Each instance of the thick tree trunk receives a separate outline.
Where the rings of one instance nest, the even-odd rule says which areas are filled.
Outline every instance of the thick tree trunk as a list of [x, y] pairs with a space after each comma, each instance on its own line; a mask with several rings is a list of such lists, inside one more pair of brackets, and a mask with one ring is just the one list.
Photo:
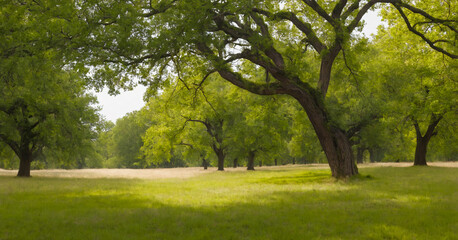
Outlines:
[[224, 171], [224, 162], [225, 156], [223, 152], [221, 151], [217, 153], [218, 161], [218, 171]]
[[296, 158], [293, 157], [292, 162], [293, 165], [297, 164], [296, 163]]
[[346, 178], [358, 174], [358, 170], [355, 163], [350, 142], [344, 131], [344, 130], [332, 125], [325, 111], [324, 103], [320, 100], [321, 96], [314, 96], [304, 90], [301, 90], [296, 93], [292, 94], [299, 102], [305, 110], [313, 126], [330, 166], [333, 178]]
[[427, 164], [426, 160], [427, 146], [429, 141], [430, 140], [422, 137], [418, 138], [417, 136], [417, 141], [415, 155], [414, 165], [417, 166], [426, 166]]
[[442, 115], [438, 115], [432, 114], [431, 117], [426, 133], [422, 136], [419, 124], [418, 123], [415, 119], [413, 119], [416, 132], [417, 142], [415, 154], [414, 165], [417, 166], [425, 166], [427, 165], [426, 160], [427, 146], [431, 138], [437, 134], [435, 130], [436, 127], [441, 120], [442, 119]]
[[20, 163], [19, 170], [17, 176], [20, 177], [30, 177], [31, 163], [32, 161], [31, 154], [23, 154], [20, 159]]
[[254, 167], [255, 151], [250, 151], [248, 157], [247, 170], [255, 170]]

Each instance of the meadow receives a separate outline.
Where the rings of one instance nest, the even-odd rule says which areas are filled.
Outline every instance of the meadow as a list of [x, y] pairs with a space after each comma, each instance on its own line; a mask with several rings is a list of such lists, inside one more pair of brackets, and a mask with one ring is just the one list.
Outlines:
[[290, 167], [259, 168], [255, 171], [227, 171], [223, 172], [209, 171], [184, 177], [138, 178], [117, 178], [113, 177], [95, 178], [51, 177], [35, 176], [31, 178], [19, 178], [7, 175], [0, 176], [0, 239], [218, 239], [458, 239], [458, 167], [368, 167], [360, 169], [361, 176], [345, 181], [332, 180], [329, 169], [302, 166]]

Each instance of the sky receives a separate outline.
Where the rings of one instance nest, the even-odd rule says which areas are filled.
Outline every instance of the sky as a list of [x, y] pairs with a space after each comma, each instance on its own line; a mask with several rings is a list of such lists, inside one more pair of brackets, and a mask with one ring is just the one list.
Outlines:
[[[101, 109], [100, 113], [104, 116], [105, 119], [111, 121], [115, 123], [117, 119], [122, 117], [126, 114], [133, 111], [141, 109], [145, 104], [143, 100], [143, 96], [146, 90], [145, 86], [140, 85], [130, 91], [121, 91], [121, 93], [115, 96], [111, 96], [108, 94], [106, 88], [104, 91], [95, 94], [98, 99], [99, 105]], [[371, 34], [375, 34], [377, 30], [377, 26], [381, 24], [381, 17], [377, 16], [377, 12], [369, 12], [364, 16], [363, 20], [365, 20], [366, 24], [363, 31], [366, 36], [370, 37]]]

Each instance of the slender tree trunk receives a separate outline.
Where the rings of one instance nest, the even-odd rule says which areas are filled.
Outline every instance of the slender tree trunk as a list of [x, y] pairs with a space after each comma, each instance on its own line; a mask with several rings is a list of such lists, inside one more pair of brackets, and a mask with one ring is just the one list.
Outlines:
[[237, 168], [238, 164], [238, 158], [235, 158], [233, 161], [233, 168]]
[[274, 159], [274, 163], [276, 167], [277, 165], [277, 159]]
[[20, 163], [19, 170], [17, 176], [20, 177], [28, 177], [32, 176], [30, 174], [32, 158], [32, 154], [28, 153], [22, 153], [20, 157]]
[[379, 147], [370, 147], [368, 149], [370, 156], [370, 161], [373, 162], [381, 162], [383, 160], [385, 151], [381, 148]]
[[442, 115], [437, 115], [433, 114], [432, 116], [431, 114], [430, 124], [429, 122], [428, 128], [424, 136], [422, 136], [419, 124], [418, 123], [415, 119], [413, 119], [416, 132], [417, 142], [415, 154], [414, 165], [417, 166], [426, 166], [427, 164], [426, 160], [427, 146], [432, 137], [436, 135], [438, 133], [434, 130], [442, 118]]
[[363, 147], [359, 147], [358, 145], [357, 150], [357, 163], [359, 164], [361, 163], [362, 165], [363, 161], [364, 151], [365, 150]]
[[293, 157], [292, 162], [293, 165], [297, 164], [296, 163], [296, 159], [297, 158]]
[[220, 148], [215, 144], [213, 144], [212, 147], [214, 151], [217, 156], [218, 162], [218, 171], [224, 171], [224, 164], [225, 156], [224, 149]]
[[207, 163], [206, 159], [203, 158], [202, 161], [202, 165], [205, 171], [206, 169], [207, 171], [208, 165], [208, 161]]
[[259, 167], [262, 167], [263, 164], [261, 159], [259, 162]]
[[247, 170], [255, 170], [254, 167], [255, 151], [250, 151], [248, 157]]

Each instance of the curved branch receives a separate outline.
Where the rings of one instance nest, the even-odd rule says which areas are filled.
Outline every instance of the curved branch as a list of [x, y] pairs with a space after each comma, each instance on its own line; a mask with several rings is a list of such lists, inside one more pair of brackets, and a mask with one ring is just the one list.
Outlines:
[[[384, 2], [385, 1], [375, 0], [371, 0], [365, 4], [359, 11], [353, 21], [347, 26], [349, 35], [357, 26], [360, 22], [362, 18], [372, 6], [376, 5], [375, 4], [380, 2]], [[351, 13], [352, 12], [357, 9], [359, 5], [359, 0], [357, 7], [355, 4], [355, 9], [351, 9], [353, 10], [350, 12], [347, 11], [344, 15], [346, 19]]]
[[346, 6], [347, 2], [347, 0], [340, 0], [335, 6], [331, 14], [331, 17], [335, 19], [340, 17], [345, 6]]
[[337, 25], [337, 21], [328, 14], [327, 13], [315, 0], [303, 0], [303, 2], [311, 8], [317, 13], [334, 27], [338, 26]]
[[350, 6], [342, 15], [341, 18], [344, 20], [346, 20], [353, 12], [359, 8], [359, 4], [361, 0], [358, 0], [356, 1], [351, 5]]
[[313, 30], [311, 24], [301, 21], [294, 13], [290, 12], [279, 12], [274, 14], [268, 11], [255, 8], [254, 7], [253, 11], [261, 14], [267, 17], [274, 19], [288, 20], [307, 36], [307, 42], [311, 44], [318, 53], [321, 53], [322, 50], [326, 49], [326, 47], [316, 35], [316, 34]]
[[394, 6], [398, 11], [406, 24], [409, 30], [410, 31], [423, 39], [429, 46], [435, 50], [448, 56], [454, 59], [458, 59], [458, 55], [457, 55], [450, 53], [444, 49], [435, 45], [436, 42], [439, 42], [437, 41], [432, 41], [429, 39], [423, 34], [418, 31], [414, 28], [412, 26], [408, 18], [400, 6], [401, 5], [395, 4], [393, 4]]
[[[220, 58], [214, 54], [208, 46], [205, 43], [201, 42], [196, 44], [197, 49], [204, 55], [211, 60], [215, 68], [219, 75], [228, 81], [237, 86], [253, 93], [260, 95], [265, 95], [286, 94], [286, 90], [278, 82], [270, 83], [264, 83], [266, 84], [252, 82], [246, 79], [240, 74], [232, 71], [225, 60]], [[240, 55], [239, 58], [245, 58]]]

